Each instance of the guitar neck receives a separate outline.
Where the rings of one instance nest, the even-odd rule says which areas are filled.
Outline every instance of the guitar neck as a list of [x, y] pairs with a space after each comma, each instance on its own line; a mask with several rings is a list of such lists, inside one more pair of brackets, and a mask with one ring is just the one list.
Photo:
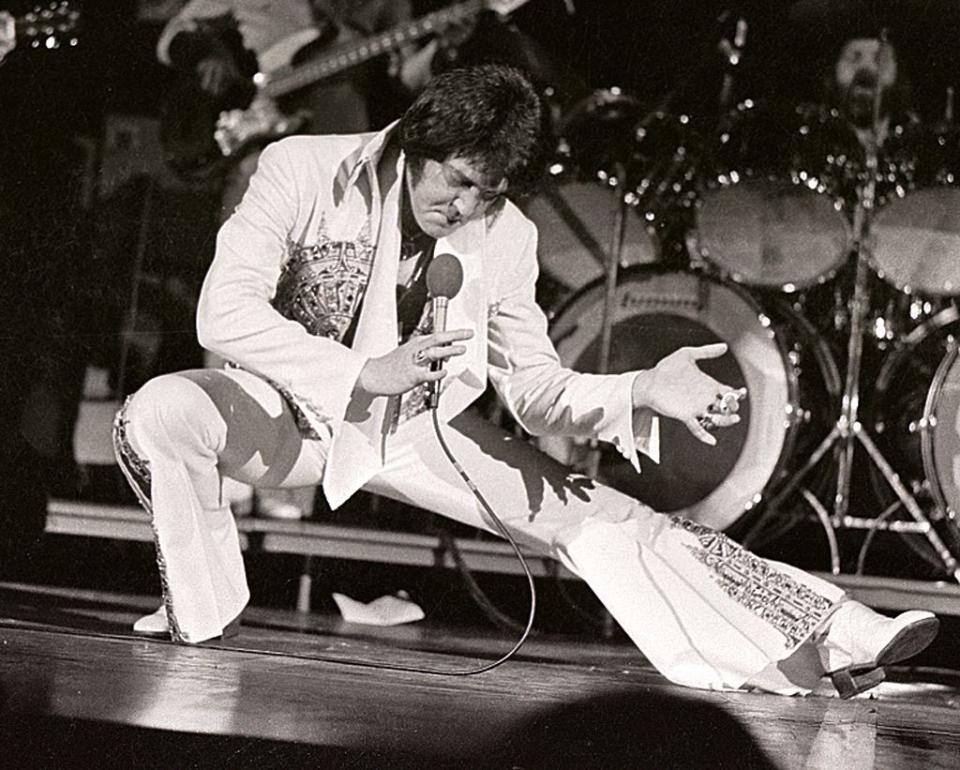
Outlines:
[[262, 90], [270, 97], [277, 98], [347, 70], [385, 53], [395, 50], [406, 44], [415, 42], [428, 35], [477, 15], [484, 8], [484, 0], [466, 0], [394, 27], [382, 33], [367, 38], [338, 45], [323, 55], [297, 68], [269, 75]]

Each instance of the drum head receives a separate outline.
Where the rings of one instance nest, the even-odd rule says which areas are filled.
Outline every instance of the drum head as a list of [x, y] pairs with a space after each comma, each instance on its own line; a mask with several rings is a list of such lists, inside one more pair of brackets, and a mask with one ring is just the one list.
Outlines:
[[910, 293], [914, 291], [936, 296], [960, 294], [960, 188], [943, 186], [915, 191], [886, 205], [875, 218], [871, 234], [871, 249], [874, 266], [882, 277], [900, 290]]
[[815, 193], [801, 184], [754, 177], [703, 191], [697, 219], [698, 245], [703, 256], [718, 267], [733, 280], [753, 286], [791, 290], [808, 287], [831, 276], [844, 261], [849, 243], [848, 226], [829, 195]]
[[928, 411], [936, 418], [924, 448], [924, 466], [939, 506], [955, 520], [960, 511], [960, 361], [957, 354], [957, 345], [952, 343], [938, 371]]
[[[603, 459], [601, 474], [604, 481], [660, 511], [677, 513], [718, 529], [725, 529], [758, 500], [777, 466], [786, 440], [785, 422], [792, 384], [771, 327], [743, 290], [704, 276], [642, 268], [628, 271], [617, 290], [613, 327], [611, 373], [647, 368], [680, 347], [724, 341], [731, 347], [725, 356], [701, 362], [703, 370], [732, 387], [747, 386], [749, 397], [740, 407], [741, 423], [720, 432], [715, 448], [699, 442], [680, 422], [662, 417], [660, 429], [661, 461], [658, 465], [642, 455], [640, 475], [612, 449]], [[604, 285], [597, 283], [582, 290], [558, 315], [551, 333], [564, 364], [581, 371], [595, 371], [603, 311]], [[542, 442], [543, 449], [562, 462], [575, 465], [585, 449], [565, 440], [549, 439]]]
[[[614, 231], [618, 202], [613, 189], [595, 182], [570, 181], [562, 184], [552, 179], [545, 183], [538, 194], [526, 202], [524, 212], [538, 226], [538, 258], [544, 274], [568, 289], [578, 289], [601, 276]], [[657, 256], [656, 242], [645, 226], [644, 220], [632, 210], [628, 212], [621, 260], [624, 265], [643, 264], [654, 261]]]

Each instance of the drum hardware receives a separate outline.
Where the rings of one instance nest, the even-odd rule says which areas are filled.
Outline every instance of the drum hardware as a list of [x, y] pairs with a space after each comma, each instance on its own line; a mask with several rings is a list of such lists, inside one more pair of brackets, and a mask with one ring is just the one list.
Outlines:
[[538, 193], [524, 203], [524, 213], [537, 225], [540, 236], [538, 254], [542, 274], [567, 294], [605, 275], [613, 234], [623, 230], [617, 244], [620, 266], [658, 261], [659, 245], [653, 225], [640, 216], [630, 216], [619, 222], [626, 197], [629, 209], [635, 210], [638, 202], [627, 177], [635, 175], [641, 163], [633, 136], [641, 111], [640, 102], [617, 87], [597, 90], [576, 104], [558, 124], [555, 155]]
[[[877, 377], [873, 410], [870, 417], [881, 450], [888, 452], [892, 463], [907, 480], [912, 492], [929, 512], [927, 516], [949, 546], [960, 547], [960, 532], [956, 517], [960, 507], [960, 465], [956, 462], [960, 452], [960, 367], [957, 360], [957, 337], [960, 332], [960, 313], [955, 305], [949, 305], [906, 335], [886, 359]], [[940, 558], [914, 539], [904, 538], [904, 543], [935, 570], [942, 567]], [[885, 480], [872, 468], [872, 479], [881, 503], [889, 500]], [[896, 509], [900, 505], [895, 498], [892, 503]]]
[[[667, 439], [684, 461], [664, 472], [682, 474], [676, 479], [646, 470], [639, 477], [650, 495], [624, 490], [662, 510], [673, 511], [723, 530], [783, 480], [787, 462], [797, 448], [801, 430], [807, 431], [820, 415], [815, 406], [801, 401], [800, 377], [819, 377], [818, 406], [837, 398], [843, 385], [828, 347], [818, 340], [810, 325], [782, 303], [785, 317], [773, 318], [749, 294], [711, 271], [669, 270], [659, 266], [631, 266], [620, 279], [624, 228], [631, 208], [641, 209], [648, 222], [658, 216], [652, 207], [683, 188], [696, 174], [685, 141], [677, 141], [664, 153], [664, 135], [672, 142], [675, 135], [660, 131], [668, 117], [673, 92], [634, 125], [634, 145], [613, 163], [598, 164], [594, 155], [570, 140], [560, 148], [582, 167], [586, 158], [599, 180], [614, 183], [616, 208], [604, 275], [582, 289], [553, 314], [552, 335], [565, 364], [583, 371], [604, 372], [647, 368], [679, 346], [728, 341], [732, 353], [715, 362], [714, 376], [735, 386], [746, 385], [751, 393], [751, 405], [740, 424], [725, 432], [722, 459], [713, 454], [702, 462], [689, 460], [704, 450], [681, 426], [661, 425], [661, 431], [677, 431]], [[603, 455], [599, 445], [541, 439], [541, 446], [558, 460], [598, 477]], [[621, 94], [604, 94], [574, 113], [599, 118], [607, 108], [617, 120], [623, 114]], [[804, 334], [816, 358], [812, 366], [789, 338], [791, 333]], [[568, 121], [564, 134], [571, 137], [583, 135], [580, 119]], [[639, 338], [645, 342], [636, 360], [622, 360]], [[605, 481], [616, 486], [618, 467], [604, 466]], [[690, 120], [681, 115], [668, 128], [685, 131]], [[656, 329], [641, 328], [647, 313], [657, 317]], [[662, 490], [673, 498], [665, 508], [655, 499]], [[817, 435], [802, 438], [819, 440], [828, 428], [817, 422]], [[832, 217], [837, 214], [833, 201], [827, 202]], [[564, 173], [564, 164], [558, 162], [554, 173]], [[618, 342], [614, 351], [614, 327]]]
[[[600, 346], [597, 364], [597, 373], [604, 374], [609, 373], [612, 338], [613, 310], [616, 301], [618, 277], [622, 255], [629, 204], [626, 195], [626, 168], [621, 165], [616, 176], [616, 197], [617, 205], [606, 265], [604, 299], [601, 325]], [[598, 441], [592, 441], [587, 467], [587, 475], [596, 480], [599, 474], [601, 455]]]
[[[643, 473], [639, 474], [614, 449], [603, 449], [602, 474], [605, 482], [665, 513], [673, 513], [721, 530], [727, 528], [781, 484], [796, 460], [830, 431], [824, 418], [838, 402], [843, 383], [828, 346], [816, 333], [811, 324], [780, 296], [767, 298], [764, 305], [742, 287], [708, 272], [674, 269], [661, 265], [640, 265], [621, 272], [612, 312], [613, 341], [609, 363], [611, 373], [648, 368], [680, 347], [726, 341], [730, 353], [704, 364], [705, 371], [733, 387], [746, 386], [751, 398], [740, 409], [741, 423], [724, 430], [723, 439], [715, 448], [700, 443], [679, 421], [661, 420], [661, 442], [672, 449], [659, 465], [642, 456]], [[596, 371], [607, 285], [599, 278], [570, 299], [555, 315], [550, 332], [563, 364], [580, 371]], [[540, 439], [541, 448], [562, 463], [580, 468], [586, 464], [587, 444], [564, 439]]]
[[[874, 107], [874, 140], [866, 144], [866, 181], [861, 189], [854, 217], [856, 269], [850, 309], [847, 367], [840, 413], [832, 429], [800, 470], [772, 499], [765, 517], [779, 509], [781, 504], [795, 492], [806, 477], [832, 449], [837, 462], [835, 494], [832, 513], [824, 516], [825, 506], [811, 501], [812, 495], [804, 494], [823, 524], [831, 546], [831, 571], [840, 575], [840, 562], [834, 531], [842, 529], [863, 529], [872, 532], [893, 526], [884, 517], [865, 518], [849, 514], [854, 451], [859, 443], [914, 522], [899, 522], [897, 530], [925, 535], [949, 572], [960, 583], [957, 560], [952, 554], [911, 492], [904, 484], [859, 420], [860, 379], [864, 336], [869, 301], [868, 286], [869, 277], [868, 252], [876, 195], [878, 161], [877, 128], [880, 124], [880, 89], [877, 89]], [[861, 552], [860, 563], [866, 557]]]

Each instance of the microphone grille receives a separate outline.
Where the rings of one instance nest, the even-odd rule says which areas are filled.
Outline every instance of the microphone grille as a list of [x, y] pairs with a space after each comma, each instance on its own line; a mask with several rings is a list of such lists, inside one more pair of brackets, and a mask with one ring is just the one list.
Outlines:
[[463, 282], [463, 270], [459, 259], [450, 253], [443, 253], [434, 257], [427, 268], [426, 279], [428, 291], [431, 297], [440, 297], [453, 298], [459, 291]]

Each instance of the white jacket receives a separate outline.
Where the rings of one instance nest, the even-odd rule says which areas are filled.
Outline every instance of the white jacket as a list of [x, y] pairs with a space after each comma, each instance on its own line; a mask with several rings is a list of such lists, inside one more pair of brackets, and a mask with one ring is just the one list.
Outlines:
[[[388, 397], [365, 398], [352, 392], [367, 358], [383, 355], [397, 345], [396, 283], [400, 248], [399, 220], [404, 158], [402, 152], [383, 190], [374, 171], [393, 130], [392, 126], [377, 134], [291, 137], [266, 147], [245, 197], [218, 235], [216, 255], [202, 288], [198, 312], [198, 335], [202, 346], [274, 382], [310, 424], [310, 434], [331, 442], [323, 484], [330, 506], [337, 507], [378, 472], [394, 441], [416, 441], [431, 430], [429, 414], [421, 414], [394, 427]], [[509, 201], [497, 215], [467, 224], [436, 244], [436, 254], [448, 252], [460, 258], [464, 272], [463, 288], [449, 303], [447, 329], [472, 328], [475, 332], [464, 355], [448, 360], [438, 417], [448, 422], [484, 392], [488, 377], [512, 415], [529, 433], [595, 438], [614, 444], [639, 472], [637, 448], [658, 459], [657, 419], [647, 410], [633, 411], [631, 391], [634, 374], [598, 375], [577, 373], [562, 366], [548, 335], [547, 319], [533, 298], [538, 271], [536, 226]], [[356, 245], [348, 250], [354, 268], [370, 272], [352, 348], [330, 338], [310, 335], [302, 324], [286, 318], [271, 305], [284, 264], [295, 253], [345, 241]]]

